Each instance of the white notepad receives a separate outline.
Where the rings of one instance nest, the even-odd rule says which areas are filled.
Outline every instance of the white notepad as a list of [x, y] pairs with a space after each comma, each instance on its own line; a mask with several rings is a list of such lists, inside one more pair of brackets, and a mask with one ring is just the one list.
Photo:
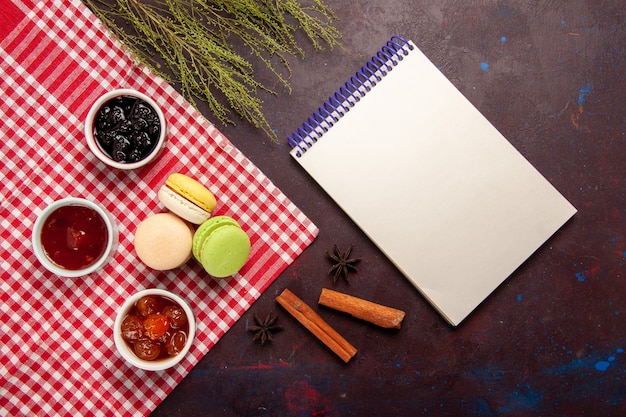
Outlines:
[[412, 42], [394, 36], [380, 51], [288, 138], [292, 155], [442, 315], [451, 325], [458, 325], [498, 286], [573, 215], [576, 210], [490, 123], [443, 75]]

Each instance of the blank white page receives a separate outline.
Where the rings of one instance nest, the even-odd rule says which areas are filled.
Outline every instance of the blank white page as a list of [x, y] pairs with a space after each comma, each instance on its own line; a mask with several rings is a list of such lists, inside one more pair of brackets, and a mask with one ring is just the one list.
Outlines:
[[412, 51], [327, 132], [299, 158], [295, 149], [290, 153], [446, 319], [456, 326], [576, 212], [575, 208], [509, 143], [411, 42]]

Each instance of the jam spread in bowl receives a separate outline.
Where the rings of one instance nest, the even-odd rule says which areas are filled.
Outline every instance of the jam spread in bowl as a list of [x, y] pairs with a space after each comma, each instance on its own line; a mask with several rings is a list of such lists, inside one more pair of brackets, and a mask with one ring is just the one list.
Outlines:
[[93, 154], [100, 160], [111, 167], [126, 170], [139, 168], [149, 163], [157, 157], [165, 142], [166, 130], [165, 118], [161, 110], [151, 98], [140, 92], [130, 89], [118, 89], [105, 94], [96, 101], [90, 109], [85, 122], [85, 133], [88, 145]]
[[177, 364], [183, 359], [193, 343], [196, 328], [194, 314], [189, 304], [181, 296], [162, 289], [147, 289], [134, 294], [125, 301], [118, 311], [114, 326], [114, 341], [120, 355], [129, 363], [141, 369], [152, 371], [164, 370]]
[[65, 198], [57, 201], [45, 208], [35, 222], [32, 235], [33, 250], [36, 256], [45, 268], [60, 276], [73, 277], [86, 275], [99, 269], [109, 260], [115, 248], [117, 239], [115, 225], [109, 214], [100, 206], [86, 199], [74, 198]]

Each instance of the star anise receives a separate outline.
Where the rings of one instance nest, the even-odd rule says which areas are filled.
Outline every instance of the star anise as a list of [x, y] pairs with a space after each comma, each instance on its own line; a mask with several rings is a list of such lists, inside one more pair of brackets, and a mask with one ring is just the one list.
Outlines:
[[263, 321], [257, 314], [253, 314], [255, 325], [248, 326], [248, 331], [252, 331], [255, 332], [252, 341], [259, 341], [262, 346], [267, 342], [271, 342], [273, 340], [272, 336], [272, 332], [278, 331], [282, 329], [282, 326], [275, 324], [278, 316], [273, 316], [270, 314], [268, 314]]
[[333, 275], [333, 283], [336, 283], [339, 277], [341, 277], [349, 283], [348, 277], [350, 272], [357, 272], [356, 264], [360, 262], [361, 258], [350, 258], [353, 246], [351, 245], [349, 249], [344, 252], [340, 252], [336, 244], [334, 244], [333, 253], [326, 252], [326, 253], [330, 260], [334, 262], [328, 273]]

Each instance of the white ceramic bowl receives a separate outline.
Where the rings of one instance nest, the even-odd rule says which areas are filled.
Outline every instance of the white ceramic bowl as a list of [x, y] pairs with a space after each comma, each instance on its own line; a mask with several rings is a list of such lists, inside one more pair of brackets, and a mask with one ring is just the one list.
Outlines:
[[[144, 370], [153, 371], [158, 371], [167, 369], [179, 363], [185, 357], [192, 345], [194, 340], [196, 328], [195, 316], [191, 307], [181, 296], [166, 290], [156, 289], [148, 289], [137, 292], [125, 301], [118, 311], [114, 326], [114, 341], [117, 349], [120, 354], [126, 361], [134, 366]], [[132, 309], [136, 302], [141, 298], [148, 295], [153, 295], [166, 297], [175, 302], [183, 308], [188, 319], [189, 329], [186, 343], [182, 351], [175, 356], [169, 358], [152, 361], [143, 360], [138, 358], [126, 341], [122, 338], [121, 327], [122, 322]]]
[[[101, 96], [91, 107], [87, 115], [85, 122], [85, 134], [88, 146], [92, 153], [101, 161], [111, 167], [123, 170], [130, 170], [142, 167], [153, 161], [160, 153], [165, 143], [166, 135], [166, 121], [163, 112], [153, 99], [138, 91], [131, 89], [118, 89], [109, 92]], [[110, 157], [102, 148], [99, 144], [94, 135], [94, 125], [97, 114], [100, 109], [105, 103], [114, 98], [121, 96], [131, 96], [142, 100], [151, 106], [155, 111], [159, 118], [161, 127], [160, 134], [156, 145], [152, 151], [144, 158], [138, 162], [126, 163], [117, 162]]]
[[[33, 250], [37, 258], [44, 267], [48, 270], [59, 276], [66, 277], [78, 277], [87, 275], [96, 271], [106, 265], [112, 258], [117, 247], [118, 239], [118, 232], [116, 224], [111, 214], [98, 204], [86, 199], [70, 197], [55, 201], [44, 209], [39, 215], [36, 220], [32, 232], [32, 242]], [[60, 207], [73, 205], [84, 206], [95, 210], [103, 219], [107, 229], [107, 245], [101, 257], [89, 266], [83, 269], [73, 270], [63, 268], [52, 262], [46, 254], [43, 247], [41, 239], [41, 235], [44, 224], [48, 217]]]

